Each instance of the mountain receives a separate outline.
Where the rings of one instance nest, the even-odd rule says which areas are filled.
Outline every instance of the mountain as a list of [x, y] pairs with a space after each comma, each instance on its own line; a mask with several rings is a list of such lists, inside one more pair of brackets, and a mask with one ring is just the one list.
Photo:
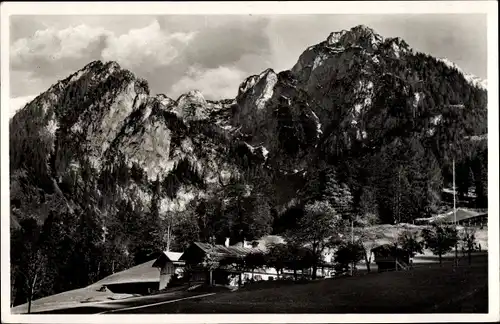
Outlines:
[[[416, 52], [401, 38], [384, 38], [366, 25], [331, 33], [325, 41], [307, 48], [290, 70], [279, 72], [269, 69], [245, 79], [239, 87], [236, 98], [214, 101], [206, 100], [199, 91], [192, 91], [174, 99], [162, 94], [151, 95], [146, 81], [121, 68], [116, 62], [93, 62], [52, 86], [15, 114], [10, 122], [10, 167], [11, 225], [16, 228], [25, 219], [34, 218], [50, 232], [57, 245], [64, 236], [69, 240], [88, 232], [83, 240], [99, 251], [112, 251], [113, 268], [129, 256], [150, 252], [165, 242], [179, 246], [187, 240], [231, 237], [238, 241], [291, 228], [305, 202], [323, 197], [327, 190], [353, 196], [348, 209], [360, 215], [374, 214], [379, 222], [410, 221], [440, 208], [440, 190], [451, 183], [451, 160], [456, 162], [459, 193], [468, 192], [472, 186], [478, 194], [477, 206], [487, 205], [487, 153], [486, 132], [487, 93], [482, 81], [467, 74], [448, 61]], [[105, 272], [102, 264], [93, 263], [99, 276]], [[65, 230], [53, 224], [68, 224]], [[52, 291], [61, 291], [64, 287], [51, 287]]]
[[487, 90], [487, 80], [483, 80], [480, 78], [476, 76], [469, 73], [464, 72], [459, 66], [449, 60], [445, 58], [439, 58], [437, 59], [444, 63], [451, 68], [456, 70], [462, 73], [467, 81], [472, 85], [476, 87], [483, 88], [481, 89]]

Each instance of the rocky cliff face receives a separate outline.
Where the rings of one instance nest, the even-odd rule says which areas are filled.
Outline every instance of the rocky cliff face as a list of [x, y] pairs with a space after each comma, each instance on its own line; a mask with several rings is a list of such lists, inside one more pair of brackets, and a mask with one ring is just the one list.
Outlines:
[[[201, 194], [207, 194], [231, 176], [238, 175], [244, 167], [233, 159], [231, 148], [240, 143], [249, 157], [256, 157], [261, 165], [281, 174], [296, 174], [331, 158], [339, 158], [343, 153], [373, 147], [383, 139], [385, 144], [394, 140], [390, 130], [407, 127], [410, 121], [418, 134], [440, 134], [434, 121], [442, 118], [444, 106], [461, 105], [470, 111], [486, 110], [485, 100], [471, 100], [486, 95], [478, 78], [465, 75], [454, 66], [413, 51], [404, 40], [397, 38], [384, 38], [365, 26], [358, 26], [348, 30], [331, 33], [326, 40], [305, 50], [291, 70], [277, 73], [268, 69], [243, 81], [235, 99], [208, 102], [199, 91], [191, 91], [175, 100], [163, 95], [150, 96], [147, 82], [138, 78], [115, 63], [92, 62], [69, 77], [58, 82], [19, 111], [10, 122], [11, 190], [12, 210], [21, 217], [28, 215], [42, 215], [59, 203], [72, 209], [82, 205], [80, 187], [93, 182], [97, 199], [105, 194], [98, 184], [104, 174], [122, 169], [142, 175], [120, 185], [123, 199], [143, 201], [147, 206], [152, 196], [151, 182], [166, 180], [181, 163], [187, 163], [205, 185], [180, 180], [181, 184], [161, 203], [163, 209], [178, 208]], [[475, 128], [466, 129], [467, 136], [481, 135], [485, 130]], [[439, 87], [445, 94], [451, 88], [456, 97], [444, 99]], [[444, 83], [447, 76], [452, 76], [455, 84]], [[112, 177], [106, 181], [120, 182]], [[96, 202], [96, 208], [103, 207]]]
[[[418, 118], [418, 111], [429, 104], [431, 94], [425, 95], [425, 90], [433, 92], [438, 89], [430, 90], [427, 83], [438, 82], [448, 74], [447, 67], [456, 71], [465, 78], [464, 86], [474, 88], [477, 93], [484, 89], [478, 79], [467, 75], [448, 63], [439, 67], [435, 77], [423, 70], [428, 66], [440, 61], [416, 52], [401, 38], [384, 38], [365, 26], [356, 26], [350, 30], [331, 33], [326, 40], [305, 50], [291, 70], [276, 74], [273, 70], [269, 69], [259, 75], [249, 77], [241, 84], [237, 100], [237, 113], [234, 121], [250, 138], [251, 144], [263, 144], [281, 167], [286, 167], [286, 161], [291, 162], [290, 170], [305, 167], [300, 165], [304, 157], [319, 150], [326, 151], [340, 145], [339, 149], [351, 148], [357, 142], [366, 143], [373, 137], [380, 136], [379, 129], [387, 127], [379, 110], [395, 104], [385, 100], [392, 95], [404, 96], [413, 110], [411, 118]], [[426, 116], [426, 120], [433, 120], [441, 116], [440, 107]], [[426, 122], [420, 126], [428, 133], [434, 132]], [[441, 109], [447, 103], [441, 102]], [[464, 97], [456, 101], [462, 103]]]
[[[132, 181], [122, 188], [124, 198], [132, 200], [139, 198], [146, 205], [150, 204], [151, 191], [147, 184], [157, 180], [162, 181], [179, 162], [185, 159], [197, 170], [207, 184], [237, 172], [237, 168], [227, 162], [226, 147], [218, 147], [211, 134], [209, 119], [210, 114], [222, 113], [230, 108], [231, 102], [207, 102], [199, 92], [192, 91], [173, 100], [163, 95], [150, 96], [147, 82], [138, 78], [115, 63], [92, 62], [79, 71], [54, 85], [47, 91], [36, 98], [13, 117], [10, 123], [11, 183], [14, 212], [24, 213], [26, 205], [51, 205], [50, 200], [64, 200], [75, 206], [81, 203], [77, 198], [59, 188], [74, 187], [74, 183], [84, 184], [89, 181], [88, 176], [96, 180], [107, 170], [122, 168], [137, 168], [144, 174], [145, 182]], [[174, 195], [161, 204], [167, 208], [171, 205], [179, 205], [179, 201], [187, 197], [192, 199], [200, 190], [192, 186], [180, 186], [178, 190], [181, 197]], [[46, 215], [46, 211], [39, 211], [36, 207], [29, 214]], [[27, 187], [38, 188], [33, 196], [28, 194]], [[226, 132], [221, 126], [220, 133], [223, 137]], [[84, 175], [84, 169], [93, 174]], [[55, 191], [61, 192], [56, 196], [52, 196]]]

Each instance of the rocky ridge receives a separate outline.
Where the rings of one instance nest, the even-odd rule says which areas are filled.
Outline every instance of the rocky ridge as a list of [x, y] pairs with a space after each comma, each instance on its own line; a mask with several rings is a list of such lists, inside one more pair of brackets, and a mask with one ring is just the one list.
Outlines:
[[[138, 199], [147, 204], [152, 195], [149, 183], [164, 180], [181, 161], [187, 160], [207, 185], [219, 186], [222, 180], [241, 173], [243, 167], [232, 159], [230, 142], [241, 143], [247, 149], [244, 155], [257, 158], [261, 165], [284, 174], [294, 173], [311, 167], [312, 162], [334, 151], [346, 151], [358, 146], [374, 145], [370, 140], [380, 137], [384, 121], [377, 109], [382, 105], [389, 105], [387, 93], [403, 94], [413, 99], [415, 110], [425, 104], [426, 90], [413, 85], [426, 81], [425, 75], [414, 69], [400, 82], [395, 72], [401, 66], [424, 60], [401, 38], [384, 38], [365, 26], [357, 26], [349, 30], [331, 33], [326, 40], [305, 50], [290, 70], [277, 73], [270, 68], [241, 82], [237, 98], [218, 101], [207, 101], [199, 91], [192, 90], [175, 100], [162, 94], [151, 96], [146, 81], [121, 68], [116, 62], [92, 62], [69, 77], [58, 82], [19, 111], [10, 121], [11, 187], [14, 201], [32, 201], [31, 205], [48, 204], [56, 190], [71, 206], [80, 203], [64, 190], [67, 182], [85, 184], [81, 157], [85, 158], [97, 178], [106, 170], [119, 168], [123, 163], [128, 169], [137, 168], [144, 174], [144, 181], [132, 181], [122, 187], [123, 198], [131, 200]], [[207, 193], [207, 188], [190, 183], [178, 185], [176, 193], [163, 199], [163, 213], [170, 209], [181, 208], [190, 200]], [[54, 182], [47, 190], [38, 180], [30, 180], [30, 173], [41, 179], [41, 173]], [[471, 87], [480, 88], [484, 83], [478, 79], [460, 72]], [[26, 186], [41, 188], [31, 199], [25, 195]], [[17, 209], [21, 214], [26, 212], [25, 203], [19, 203]], [[437, 121], [439, 111], [423, 119]], [[35, 147], [36, 157], [27, 151]], [[445, 61], [447, 68], [459, 69]], [[40, 165], [33, 162], [35, 158], [40, 159]]]

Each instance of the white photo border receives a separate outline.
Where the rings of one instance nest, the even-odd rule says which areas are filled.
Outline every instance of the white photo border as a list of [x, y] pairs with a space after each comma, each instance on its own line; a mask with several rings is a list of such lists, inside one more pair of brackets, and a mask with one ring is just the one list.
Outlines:
[[[308, 323], [346, 323], [439, 322], [490, 322], [499, 321], [499, 240], [498, 194], [498, 145], [498, 3], [493, 1], [389, 1], [337, 2], [333, 1], [319, 2], [283, 2], [271, 1], [269, 2], [56, 2], [2, 2], [1, 7], [1, 166], [1, 266], [1, 306], [2, 322], [15, 323], [163, 323]], [[8, 131], [9, 93], [9, 16], [16, 15], [120, 15], [202, 14], [206, 15], [217, 14], [278, 14], [283, 15], [306, 14], [474, 14], [487, 14], [488, 66], [488, 146], [494, 149], [488, 151], [489, 214], [488, 238], [489, 256], [489, 314], [395, 314], [391, 315], [375, 314], [242, 314], [210, 315], [206, 314], [180, 315], [161, 314], [155, 315], [19, 315], [10, 314], [10, 267], [9, 252], [10, 248], [9, 221], [9, 135]]]

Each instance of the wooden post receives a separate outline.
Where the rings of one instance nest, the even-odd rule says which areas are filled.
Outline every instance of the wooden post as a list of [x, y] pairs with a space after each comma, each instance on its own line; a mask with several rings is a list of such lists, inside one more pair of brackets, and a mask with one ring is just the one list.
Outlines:
[[170, 223], [168, 220], [167, 223], [168, 221], [167, 226], [167, 244], [166, 248], [167, 252], [170, 252], [170, 247], [171, 235], [170, 230], [171, 232]]
[[[354, 249], [354, 233], [353, 220], [351, 220], [351, 240], [352, 246]], [[351, 276], [353, 276], [354, 261], [353, 263], [352, 261], [351, 266]]]
[[[453, 209], [454, 217], [455, 229], [457, 229], [456, 209], [456, 197], [455, 178], [455, 161], [453, 158]], [[455, 266], [458, 266], [458, 240], [455, 244]]]
[[36, 282], [37, 278], [37, 274], [36, 272], [32, 283], [30, 289], [29, 301], [28, 306], [28, 314], [30, 314], [31, 310], [31, 306], [34, 293], [34, 289]]

